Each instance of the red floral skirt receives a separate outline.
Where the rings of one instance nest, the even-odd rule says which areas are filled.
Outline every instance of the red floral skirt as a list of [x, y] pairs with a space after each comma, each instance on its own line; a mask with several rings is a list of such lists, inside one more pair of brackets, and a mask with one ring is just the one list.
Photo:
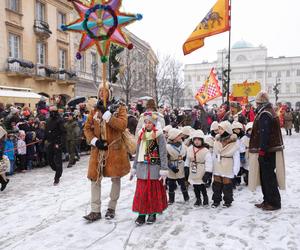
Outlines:
[[147, 180], [137, 179], [137, 182], [135, 194], [133, 202], [133, 211], [143, 215], [146, 215], [158, 213], [162, 213], [167, 207], [167, 197], [165, 188], [163, 185], [162, 181], [156, 180]]

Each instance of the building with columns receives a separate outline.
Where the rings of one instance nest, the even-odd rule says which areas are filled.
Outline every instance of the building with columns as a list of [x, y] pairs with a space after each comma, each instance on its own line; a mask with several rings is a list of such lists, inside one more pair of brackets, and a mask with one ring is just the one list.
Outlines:
[[[290, 57], [283, 56], [276, 58], [269, 56], [266, 46], [255, 46], [248, 42], [242, 40], [235, 43], [231, 50], [231, 85], [235, 83], [241, 83], [246, 80], [249, 82], [260, 81], [262, 89], [268, 92], [271, 98], [271, 102], [275, 103], [275, 96], [273, 91], [273, 87], [276, 82], [280, 83], [278, 99], [278, 102], [284, 102], [289, 104], [295, 109], [295, 105], [300, 106], [300, 56]], [[221, 75], [222, 69], [227, 68], [227, 57], [228, 51], [225, 49], [217, 51], [217, 59], [213, 62], [205, 62], [185, 65], [184, 73], [185, 85], [185, 90], [184, 97], [186, 106], [192, 106], [197, 104], [194, 95], [209, 74], [210, 70], [214, 67]], [[221, 103], [221, 98], [212, 101], [208, 104]], [[222, 84], [220, 80], [220, 87]]]
[[59, 95], [66, 100], [73, 96], [75, 92], [76, 75], [71, 66], [70, 46], [71, 40], [69, 34], [64, 32], [60, 29], [60, 25], [68, 21], [73, 8], [70, 2], [62, 0], [1, 0], [0, 5], [0, 87], [1, 102], [16, 104], [20, 106], [33, 106], [39, 99], [39, 95], [43, 95], [51, 99]]

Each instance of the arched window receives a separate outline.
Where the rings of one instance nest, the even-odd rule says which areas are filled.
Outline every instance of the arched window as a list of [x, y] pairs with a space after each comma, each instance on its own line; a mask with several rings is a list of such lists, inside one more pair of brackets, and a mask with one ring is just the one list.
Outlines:
[[247, 60], [246, 56], [242, 55], [238, 55], [236, 59], [236, 61], [247, 61]]

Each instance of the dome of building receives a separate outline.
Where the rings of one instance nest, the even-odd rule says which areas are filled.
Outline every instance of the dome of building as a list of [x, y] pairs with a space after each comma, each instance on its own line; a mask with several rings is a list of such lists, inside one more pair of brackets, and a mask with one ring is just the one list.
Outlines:
[[234, 44], [232, 47], [232, 49], [239, 49], [248, 48], [252, 48], [254, 47], [252, 43], [251, 45], [251, 43], [244, 40], [239, 40], [241, 41], [238, 41], [235, 43]]

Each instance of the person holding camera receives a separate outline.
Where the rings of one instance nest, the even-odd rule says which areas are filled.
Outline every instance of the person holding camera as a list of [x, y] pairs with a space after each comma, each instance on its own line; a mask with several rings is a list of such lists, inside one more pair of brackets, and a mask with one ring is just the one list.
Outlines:
[[121, 178], [129, 173], [130, 169], [130, 164], [126, 146], [121, 136], [127, 127], [127, 115], [126, 106], [122, 103], [117, 101], [112, 98], [112, 92], [108, 85], [109, 84], [99, 86], [97, 106], [90, 113], [84, 127], [84, 133], [88, 143], [92, 146], [87, 178], [91, 180], [91, 212], [83, 218], [92, 223], [93, 222], [101, 219], [101, 182], [103, 177], [110, 177], [112, 182], [110, 196], [110, 200], [105, 218], [109, 220], [114, 218], [117, 204], [120, 194], [121, 182]]
[[183, 196], [185, 202], [189, 201], [189, 195], [187, 190], [187, 186], [185, 184], [184, 161], [186, 156], [186, 147], [182, 140], [182, 131], [175, 128], [169, 129], [168, 136], [167, 150], [168, 154], [168, 179], [169, 201], [169, 205], [173, 204], [175, 200], [175, 196], [176, 182], [180, 185]]

